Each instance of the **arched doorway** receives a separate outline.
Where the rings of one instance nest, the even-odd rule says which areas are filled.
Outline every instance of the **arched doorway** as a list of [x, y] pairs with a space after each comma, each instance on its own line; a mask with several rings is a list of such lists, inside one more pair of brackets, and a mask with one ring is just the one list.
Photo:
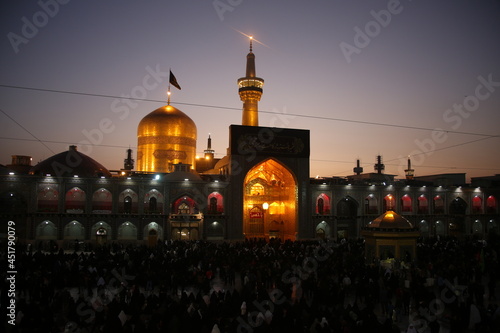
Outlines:
[[153, 247], [156, 246], [158, 239], [158, 234], [156, 229], [150, 229], [148, 235], [148, 245], [149, 247]]
[[91, 231], [91, 238], [95, 240], [97, 245], [104, 245], [111, 236], [111, 230], [112, 232], [111, 226], [107, 223], [103, 221], [100, 221], [92, 226]]
[[429, 225], [426, 220], [421, 220], [419, 223], [419, 230], [422, 236], [426, 237], [429, 236]]
[[156, 246], [158, 241], [163, 239], [163, 229], [158, 223], [154, 222], [151, 222], [145, 226], [143, 232], [143, 238], [145, 242], [147, 246], [152, 247]]
[[445, 226], [443, 222], [441, 221], [436, 221], [435, 224], [435, 236], [444, 236], [445, 234]]
[[326, 221], [321, 221], [316, 227], [316, 238], [322, 239], [326, 239], [330, 238], [330, 227]]
[[297, 227], [297, 214], [296, 210], [297, 204], [297, 185], [294, 175], [281, 163], [273, 159], [268, 159], [258, 164], [248, 171], [244, 181], [244, 198], [243, 229], [246, 237], [250, 238], [255, 237], [260, 238], [279, 237], [283, 239], [295, 239]]
[[102, 228], [99, 228], [96, 232], [96, 244], [98, 245], [102, 245], [106, 244], [107, 238], [107, 233], [106, 229]]

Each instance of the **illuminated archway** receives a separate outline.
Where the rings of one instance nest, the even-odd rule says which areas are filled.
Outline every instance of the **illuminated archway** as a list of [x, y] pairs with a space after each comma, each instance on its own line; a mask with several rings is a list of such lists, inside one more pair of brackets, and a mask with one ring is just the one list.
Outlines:
[[418, 198], [418, 213], [421, 214], [427, 214], [429, 209], [428, 208], [428, 201], [425, 195], [420, 195]]
[[186, 195], [179, 198], [173, 202], [172, 207], [172, 212], [175, 214], [186, 215], [193, 214], [197, 214], [198, 212], [198, 206], [195, 200], [189, 196]]
[[207, 209], [209, 214], [221, 214], [224, 212], [223, 199], [222, 195], [218, 192], [212, 192], [208, 197], [208, 209]]
[[479, 196], [477, 195], [472, 198], [472, 212], [475, 214], [482, 213], [482, 198]]
[[369, 194], [365, 199], [365, 213], [368, 214], [378, 214], [378, 204], [377, 200], [373, 194]]
[[158, 190], [154, 189], [151, 190], [145, 194], [144, 199], [144, 212], [148, 214], [163, 214], [163, 196]]
[[406, 194], [402, 196], [401, 201], [401, 208], [402, 212], [412, 212], [412, 201], [410, 196]]
[[296, 214], [297, 200], [297, 185], [294, 175], [283, 165], [272, 158], [258, 164], [250, 170], [247, 174], [244, 181], [244, 199], [243, 228], [246, 237], [259, 237], [261, 238], [278, 237], [282, 239], [295, 239], [296, 235], [297, 213]]
[[130, 214], [135, 213], [137, 213], [138, 209], [138, 196], [136, 192], [130, 189], [125, 189], [127, 190], [122, 191], [119, 196], [118, 199], [118, 209], [120, 213]]
[[65, 211], [68, 213], [83, 213], [85, 210], [86, 195], [84, 191], [78, 187], [74, 187], [68, 191], [65, 196]]
[[486, 213], [491, 214], [492, 214], [496, 213], [497, 209], [497, 202], [495, 197], [491, 195], [487, 198], [486, 203]]
[[110, 191], [104, 188], [99, 189], [93, 193], [92, 200], [92, 212], [95, 213], [111, 213], [112, 207], [112, 195]]
[[44, 186], [40, 186], [38, 193], [37, 198], [38, 211], [43, 212], [57, 212], [58, 208], [59, 193], [57, 190], [56, 186], [52, 185], [48, 185]]
[[316, 209], [316, 214], [321, 215], [331, 215], [330, 200], [329, 196], [324, 193], [321, 193], [316, 199], [316, 206], [315, 211]]
[[383, 202], [384, 208], [384, 212], [386, 211], [393, 210], [391, 211], [395, 210], [395, 199], [393, 195], [391, 194], [389, 194], [385, 196]]

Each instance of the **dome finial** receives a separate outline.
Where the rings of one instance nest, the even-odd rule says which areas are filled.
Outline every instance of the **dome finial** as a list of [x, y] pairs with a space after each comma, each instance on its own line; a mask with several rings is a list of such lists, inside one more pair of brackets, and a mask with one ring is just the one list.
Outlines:
[[252, 52], [252, 46], [253, 36], [249, 36], [250, 43], [250, 47], [249, 51]]

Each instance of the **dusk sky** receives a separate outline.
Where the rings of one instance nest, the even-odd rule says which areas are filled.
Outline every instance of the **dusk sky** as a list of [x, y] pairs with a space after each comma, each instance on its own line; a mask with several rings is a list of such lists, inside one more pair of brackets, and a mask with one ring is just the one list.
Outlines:
[[[11, 164], [11, 155], [31, 155], [34, 164], [66, 149], [72, 144], [111, 170], [122, 169], [127, 147], [133, 149], [135, 158], [137, 142], [136, 134], [139, 121], [151, 111], [166, 104], [169, 67], [183, 90], [172, 89], [172, 104], [193, 119], [198, 129], [197, 152], [202, 155], [210, 132], [217, 158], [224, 157], [229, 143], [229, 125], [241, 123], [241, 108], [236, 81], [244, 75], [248, 41], [239, 31], [255, 37], [260, 43], [254, 43], [257, 75], [265, 80], [264, 93], [259, 104], [261, 125], [311, 130], [311, 176], [343, 176], [351, 174], [358, 158], [366, 172], [373, 172], [377, 154], [382, 155], [388, 173], [403, 177], [407, 156], [411, 154], [416, 176], [444, 173], [467, 173], [468, 177], [500, 174], [500, 0], [392, 1], [277, 1], [251, 0], [159, 1], [94, 1], [62, 0], [20, 1], [6, 0], [1, 2], [0, 121], [0, 164]], [[120, 99], [131, 96], [148, 101]]]

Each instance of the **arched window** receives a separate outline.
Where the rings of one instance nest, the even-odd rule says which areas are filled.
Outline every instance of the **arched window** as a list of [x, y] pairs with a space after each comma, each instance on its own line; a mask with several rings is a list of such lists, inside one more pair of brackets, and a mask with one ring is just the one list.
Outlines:
[[441, 196], [440, 195], [436, 195], [438, 196], [435, 196], [433, 201], [434, 205], [434, 213], [439, 214], [445, 213], [444, 212], [444, 202]]
[[197, 204], [196, 203], [191, 197], [187, 196], [183, 196], [175, 201], [172, 206], [172, 212], [174, 212], [174, 214], [197, 214], [198, 212]]
[[127, 214], [130, 214], [132, 211], [132, 198], [130, 196], [126, 196], [123, 201], [123, 212]]
[[111, 213], [112, 207], [112, 195], [110, 191], [106, 189], [102, 188], [101, 188], [94, 192], [92, 199], [92, 211], [95, 213]]
[[389, 194], [385, 196], [384, 199], [383, 204], [384, 202], [384, 211], [386, 211], [391, 210], [391, 211], [395, 210], [395, 200], [393, 195], [391, 194]]
[[221, 194], [217, 192], [212, 192], [208, 197], [208, 213], [211, 214], [221, 214], [224, 212], [223, 205], [223, 198]]
[[420, 195], [418, 198], [418, 213], [421, 214], [427, 214], [429, 210], [428, 207], [428, 201], [425, 195]]
[[157, 212], [157, 198], [155, 197], [150, 197], [149, 200], [149, 204], [148, 209], [149, 213], [151, 213], [153, 214]]
[[488, 197], [486, 201], [486, 210], [488, 214], [495, 214], [497, 211], [497, 202], [495, 197], [491, 195], [491, 196]]
[[253, 195], [264, 195], [265, 193], [265, 189], [263, 185], [259, 183], [255, 183], [255, 184], [251, 186], [250, 190], [250, 194]]
[[331, 209], [330, 200], [329, 196], [323, 193], [317, 197], [316, 204], [316, 214], [321, 215], [330, 215], [331, 213]]
[[337, 207], [337, 216], [343, 218], [355, 218], [357, 215], [357, 203], [353, 198], [349, 197], [344, 198], [338, 202]]
[[211, 197], [209, 200], [209, 214], [216, 214], [217, 212], [217, 198], [215, 197]]
[[126, 189], [119, 194], [118, 203], [118, 209], [119, 213], [123, 213], [128, 214], [137, 213], [138, 211], [138, 198], [137, 193], [130, 189]]
[[183, 202], [178, 206], [177, 213], [178, 214], [190, 214], [190, 207], [186, 204], [188, 203]]
[[368, 214], [378, 214], [378, 206], [377, 201], [374, 195], [372, 193], [365, 198], [365, 213]]
[[317, 214], [318, 214], [322, 215], [324, 212], [324, 202], [323, 198], [319, 197], [317, 201], [316, 210], [317, 210]]
[[59, 193], [54, 185], [40, 185], [37, 197], [37, 206], [39, 212], [57, 212], [58, 208]]
[[86, 194], [83, 190], [77, 187], [74, 187], [68, 191], [65, 196], [65, 211], [69, 213], [83, 213], [85, 209]]
[[401, 198], [401, 203], [402, 211], [405, 212], [412, 212], [412, 201], [410, 196], [406, 194]]
[[472, 212], [476, 214], [478, 214], [482, 213], [482, 200], [480, 196], [477, 195], [473, 197], [472, 202]]
[[457, 197], [450, 203], [449, 212], [450, 214], [455, 215], [465, 215], [467, 207], [467, 203], [462, 199], [463, 198]]
[[151, 190], [145, 194], [144, 201], [144, 211], [145, 213], [154, 214], [163, 214], [163, 196], [158, 190], [154, 189]]

